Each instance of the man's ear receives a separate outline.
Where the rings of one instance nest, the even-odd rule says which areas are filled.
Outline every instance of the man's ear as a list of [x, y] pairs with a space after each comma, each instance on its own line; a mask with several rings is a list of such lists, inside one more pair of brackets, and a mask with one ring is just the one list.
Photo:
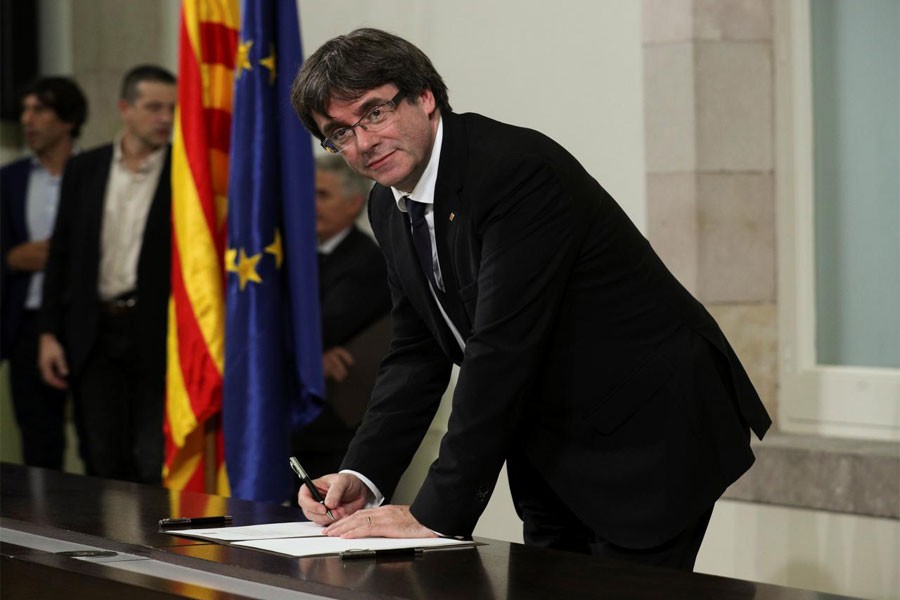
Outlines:
[[124, 117], [126, 113], [131, 106], [129, 102], [124, 99], [120, 99], [117, 103], [117, 107], [119, 112], [122, 117]]
[[435, 110], [436, 106], [436, 101], [433, 92], [429, 88], [425, 88], [419, 95], [418, 99], [422, 104], [423, 108], [430, 117]]

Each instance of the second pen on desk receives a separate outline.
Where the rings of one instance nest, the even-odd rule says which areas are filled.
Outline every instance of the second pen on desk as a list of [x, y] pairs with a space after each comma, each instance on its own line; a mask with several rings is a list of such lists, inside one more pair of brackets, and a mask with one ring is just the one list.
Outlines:
[[333, 520], [336, 519], [330, 509], [328, 509], [321, 495], [309, 476], [296, 458], [292, 456], [289, 460], [291, 467], [310, 492], [314, 499], [325, 507], [327, 516]]

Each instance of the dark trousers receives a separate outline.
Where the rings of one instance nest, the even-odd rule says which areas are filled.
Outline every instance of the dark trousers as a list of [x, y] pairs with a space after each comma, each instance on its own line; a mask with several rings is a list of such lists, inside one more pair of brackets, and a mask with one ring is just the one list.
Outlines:
[[618, 546], [602, 538], [574, 515], [526, 458], [518, 456], [507, 462], [508, 475], [517, 510], [524, 523], [524, 540], [527, 545], [570, 551], [637, 563], [692, 571], [713, 510], [712, 506], [680, 533], [663, 544], [649, 548], [633, 549]]
[[90, 475], [153, 484], [161, 483], [163, 457], [164, 373], [149, 373], [142, 358], [143, 349], [136, 332], [134, 312], [112, 316], [106, 314], [101, 318], [98, 336], [87, 362], [74, 383], [74, 393], [76, 424], [81, 441], [86, 473]]
[[43, 382], [37, 365], [38, 355], [38, 337], [36, 311], [25, 311], [19, 324], [16, 337], [12, 345], [9, 360], [10, 385], [15, 416], [20, 430], [24, 464], [58, 470], [62, 470], [65, 445], [65, 412], [66, 392], [50, 387]]

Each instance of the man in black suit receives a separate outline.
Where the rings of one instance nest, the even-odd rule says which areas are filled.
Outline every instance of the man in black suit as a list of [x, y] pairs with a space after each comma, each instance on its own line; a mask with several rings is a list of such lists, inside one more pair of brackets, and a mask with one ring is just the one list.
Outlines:
[[71, 387], [74, 399], [75, 419], [87, 474], [150, 483], [160, 483], [163, 455], [163, 423], [166, 330], [170, 261], [170, 190], [169, 145], [176, 99], [175, 77], [163, 68], [146, 65], [134, 68], [125, 76], [118, 106], [124, 127], [111, 144], [84, 153], [69, 161], [62, 180], [60, 208], [50, 249], [40, 320], [40, 368], [46, 383], [61, 389]]
[[[471, 114], [451, 113], [446, 87], [426, 56], [409, 42], [382, 31], [365, 28], [327, 42], [306, 61], [295, 80], [292, 101], [305, 125], [333, 152], [340, 152], [355, 171], [378, 182], [370, 197], [370, 220], [387, 264], [393, 300], [393, 342], [381, 368], [366, 416], [342, 464], [342, 471], [316, 480], [338, 520], [326, 529], [327, 535], [410, 537], [470, 535], [491, 494], [502, 465], [506, 460], [513, 500], [524, 525], [525, 543], [691, 570], [716, 500], [753, 462], [748, 432], [763, 436], [771, 421], [737, 357], [709, 313], [676, 281], [618, 205], [566, 150], [540, 133]], [[448, 380], [452, 362], [460, 365], [448, 427], [437, 457], [411, 506], [377, 506], [390, 496], [428, 427]], [[305, 514], [321, 524], [330, 522], [305, 489], [298, 496]]]
[[33, 155], [14, 162], [0, 169], [0, 299], [0, 359], [9, 360], [10, 389], [17, 422], [20, 428], [24, 463], [29, 465], [59, 470], [63, 467], [65, 444], [65, 414], [66, 392], [49, 386], [43, 380], [37, 367], [38, 349], [37, 313], [40, 307], [45, 266], [59, 201], [60, 183], [65, 164], [76, 151], [76, 142], [87, 115], [87, 102], [76, 81], [63, 77], [45, 77], [31, 83], [22, 91], [20, 120], [26, 142]]
[[[371, 183], [358, 175], [339, 156], [325, 155], [316, 160], [316, 227], [319, 261], [319, 288], [323, 345], [323, 370], [326, 381], [325, 405], [316, 420], [293, 434], [293, 452], [310, 473], [331, 473], [337, 470], [358, 425], [371, 392], [371, 377], [345, 394], [339, 389], [357, 369], [357, 360], [365, 358], [353, 353], [347, 345], [389, 313], [390, 298], [384, 261], [374, 241], [354, 225], [364, 206]], [[372, 349], [383, 355], [388, 347], [373, 340], [380, 348]]]

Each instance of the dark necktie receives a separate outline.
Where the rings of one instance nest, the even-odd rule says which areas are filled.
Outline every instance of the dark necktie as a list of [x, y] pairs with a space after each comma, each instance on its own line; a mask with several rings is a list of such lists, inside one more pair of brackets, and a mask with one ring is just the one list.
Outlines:
[[434, 279], [433, 257], [431, 239], [429, 230], [425, 215], [427, 204], [415, 201], [406, 196], [406, 204], [412, 227], [413, 240], [421, 267], [428, 280], [436, 291], [440, 291]]

